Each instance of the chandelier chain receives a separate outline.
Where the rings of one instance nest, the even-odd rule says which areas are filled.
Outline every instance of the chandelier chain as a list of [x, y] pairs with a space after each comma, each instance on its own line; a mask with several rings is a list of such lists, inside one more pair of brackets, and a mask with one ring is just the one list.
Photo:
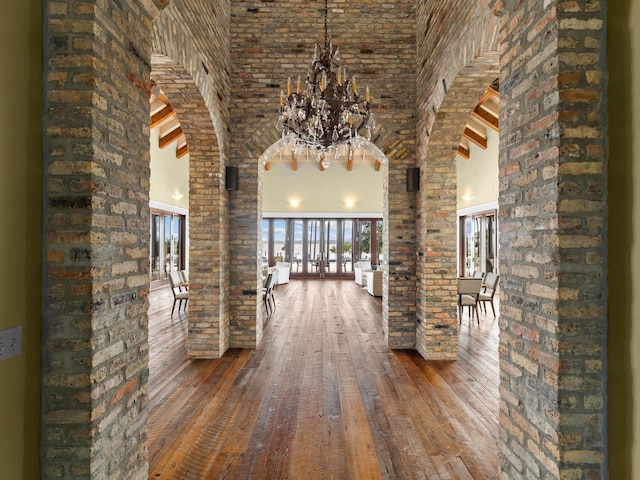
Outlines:
[[[288, 141], [295, 153], [299, 147], [313, 148], [317, 159], [326, 169], [330, 164], [330, 156], [336, 161], [339, 156], [338, 145], [345, 144], [357, 149], [370, 142], [372, 131], [377, 125], [371, 109], [371, 103], [368, 85], [364, 101], [360, 100], [355, 75], [349, 78], [345, 69], [340, 67], [341, 58], [339, 48], [334, 48], [328, 34], [328, 0], [325, 0], [324, 21], [325, 45], [321, 48], [316, 44], [311, 65], [303, 84], [299, 75], [293, 92], [290, 77], [287, 82], [287, 93], [281, 90], [278, 126], [284, 139]], [[366, 129], [366, 138], [359, 134]]]

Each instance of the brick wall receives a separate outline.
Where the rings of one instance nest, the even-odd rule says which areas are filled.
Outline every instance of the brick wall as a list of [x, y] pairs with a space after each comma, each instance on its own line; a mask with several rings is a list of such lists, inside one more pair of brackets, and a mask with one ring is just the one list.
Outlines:
[[606, 278], [604, 271], [605, 247], [605, 172], [604, 57], [603, 5], [598, 2], [543, 2], [523, 0], [503, 15], [501, 32], [500, 187], [500, 258], [502, 275], [500, 356], [501, 360], [501, 405], [500, 416], [501, 468], [507, 478], [557, 478], [572, 479], [605, 478], [605, 389], [604, 358]]
[[148, 32], [154, 6], [152, 2], [51, 2], [46, 2], [45, 28], [44, 171], [44, 252], [43, 293], [42, 440], [43, 476], [50, 478], [99, 478], [138, 479], [147, 478], [146, 425], [146, 393], [148, 370], [147, 316], [149, 276], [149, 197], [149, 63], [151, 44]]

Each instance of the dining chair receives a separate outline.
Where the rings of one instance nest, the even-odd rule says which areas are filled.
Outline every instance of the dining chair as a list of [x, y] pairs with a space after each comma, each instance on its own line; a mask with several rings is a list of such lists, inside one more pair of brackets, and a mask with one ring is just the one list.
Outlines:
[[466, 277], [458, 279], [458, 299], [459, 319], [460, 323], [462, 319], [463, 309], [465, 306], [469, 307], [471, 316], [473, 319], [473, 311], [475, 311], [476, 318], [479, 325], [478, 300], [482, 286], [482, 278]]
[[276, 308], [274, 293], [274, 289], [275, 285], [273, 273], [269, 272], [267, 276], [262, 290], [263, 300], [268, 317], [272, 315]]
[[483, 283], [482, 290], [479, 295], [478, 300], [479, 304], [481, 302], [482, 307], [484, 308], [484, 312], [486, 313], [486, 302], [489, 302], [491, 305], [493, 313], [495, 319], [496, 315], [493, 299], [495, 294], [499, 283], [499, 275], [492, 273], [487, 273], [487, 274]]
[[171, 315], [173, 315], [176, 303], [179, 301], [178, 309], [179, 311], [183, 301], [185, 304], [184, 310], [186, 310], [189, 294], [188, 290], [181, 288], [182, 281], [179, 272], [169, 272], [168, 276], [171, 289], [174, 299]]

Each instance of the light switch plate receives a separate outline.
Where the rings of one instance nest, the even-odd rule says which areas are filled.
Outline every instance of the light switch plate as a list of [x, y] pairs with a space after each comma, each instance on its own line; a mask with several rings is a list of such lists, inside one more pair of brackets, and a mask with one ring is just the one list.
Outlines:
[[0, 330], [0, 361], [17, 355], [21, 353], [22, 335], [22, 326], [18, 326], [7, 329]]

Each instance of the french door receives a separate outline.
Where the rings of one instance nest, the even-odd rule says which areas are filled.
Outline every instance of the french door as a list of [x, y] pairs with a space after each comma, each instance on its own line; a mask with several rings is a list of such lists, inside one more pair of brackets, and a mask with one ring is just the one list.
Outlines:
[[486, 273], [493, 272], [498, 274], [497, 253], [497, 235], [496, 212], [493, 210], [489, 212], [484, 212], [466, 216], [459, 217], [460, 225], [460, 258], [459, 272], [460, 276], [473, 276], [475, 272], [480, 271]]
[[150, 252], [150, 287], [155, 288], [163, 284], [168, 282], [168, 274], [173, 271], [178, 271], [185, 268], [185, 216], [178, 214], [152, 210], [151, 215]]
[[262, 227], [262, 259], [263, 267], [272, 266], [279, 261], [286, 261], [291, 263], [291, 277], [317, 278], [353, 276], [354, 219], [297, 218], [295, 219], [264, 219]]
[[347, 219], [312, 219], [289, 219], [288, 255], [292, 264], [291, 276], [324, 278], [329, 277], [339, 277], [353, 275], [353, 262], [351, 253], [353, 242], [353, 220]]

